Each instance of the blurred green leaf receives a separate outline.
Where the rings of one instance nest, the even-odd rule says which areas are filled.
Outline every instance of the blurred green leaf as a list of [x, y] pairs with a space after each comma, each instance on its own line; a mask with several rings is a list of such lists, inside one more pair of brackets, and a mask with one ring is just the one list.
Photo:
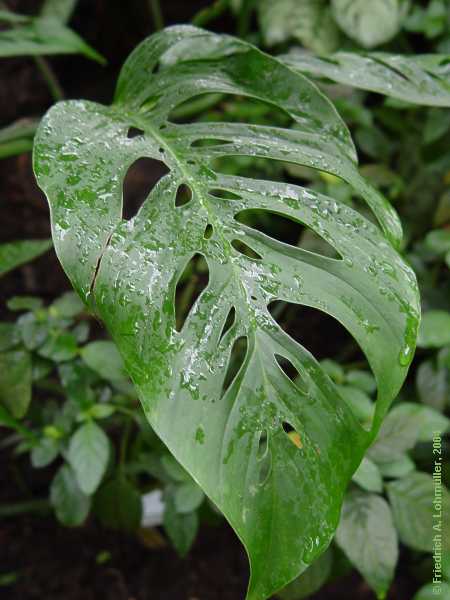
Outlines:
[[30, 455], [31, 463], [34, 468], [40, 468], [45, 467], [52, 463], [55, 460], [59, 453], [59, 445], [57, 441], [48, 437], [44, 437], [39, 440], [38, 444], [33, 447]]
[[17, 267], [34, 259], [44, 253], [52, 247], [52, 240], [31, 240], [29, 241], [18, 241], [2, 244], [0, 244], [0, 276], [3, 275]]
[[28, 352], [21, 350], [12, 350], [0, 353], [0, 402], [4, 404], [14, 417], [21, 418], [26, 414], [31, 400], [31, 387], [32, 377], [31, 358]]
[[283, 600], [301, 600], [309, 597], [320, 589], [326, 582], [331, 572], [333, 557], [333, 553], [331, 547], [315, 561], [296, 579], [276, 595]]
[[106, 527], [113, 529], [117, 529], [131, 532], [137, 530], [140, 526], [142, 514], [142, 502], [140, 492], [126, 479], [122, 476], [118, 476], [102, 485], [95, 496], [94, 508], [102, 524]]
[[364, 457], [359, 467], [351, 479], [358, 484], [362, 488], [368, 491], [381, 493], [383, 489], [383, 483], [380, 471], [377, 465], [368, 458]]
[[[435, 484], [431, 475], [419, 472], [413, 472], [400, 479], [387, 484], [388, 497], [393, 511], [395, 523], [401, 540], [404, 544], [416, 550], [428, 552], [433, 552], [433, 538], [436, 532], [432, 527], [438, 522], [432, 517], [435, 511], [433, 503], [435, 496]], [[447, 489], [442, 484], [442, 515], [450, 515], [450, 495]], [[449, 522], [444, 517], [442, 521], [443, 525], [442, 537], [445, 550], [450, 548], [450, 537], [446, 531]]]
[[450, 312], [439, 310], [429, 310], [423, 314], [418, 336], [417, 345], [423, 348], [439, 348], [450, 344]]
[[87, 517], [90, 509], [91, 502], [90, 497], [84, 494], [79, 487], [74, 473], [68, 464], [64, 464], [58, 471], [52, 481], [50, 492], [50, 500], [59, 521], [64, 525], [69, 527], [81, 525]]
[[192, 512], [200, 506], [205, 497], [204, 493], [200, 487], [193, 480], [182, 483], [176, 487], [174, 494], [174, 501], [177, 512], [184, 514]]
[[97, 489], [105, 473], [109, 458], [110, 446], [108, 438], [102, 429], [92, 421], [82, 425], [72, 436], [69, 445], [67, 459], [72, 467], [77, 479], [79, 487], [85, 494], [90, 495]]
[[332, 0], [333, 13], [339, 25], [348, 36], [366, 48], [371, 48], [387, 42], [398, 33], [405, 19], [410, 2], [402, 0], [351, 0]]
[[433, 360], [427, 360], [420, 364], [416, 372], [416, 385], [419, 397], [422, 402], [440, 411], [444, 410], [445, 406], [450, 398], [450, 392], [448, 384], [448, 370], [441, 366], [435, 365]]
[[384, 478], [390, 478], [395, 479], [403, 477], [416, 469], [415, 464], [407, 454], [397, 455], [397, 457], [393, 461], [387, 462], [382, 463], [378, 465], [379, 470]]
[[88, 344], [81, 349], [81, 356], [84, 361], [91, 369], [97, 373], [104, 379], [112, 381], [117, 381], [128, 380], [128, 376], [126, 372], [122, 359], [114, 343], [109, 341], [96, 341]]
[[67, 292], [53, 302], [49, 309], [51, 315], [61, 318], [72, 318], [80, 314], [84, 309], [84, 304], [75, 292]]
[[167, 534], [174, 546], [180, 556], [184, 557], [191, 547], [197, 533], [199, 524], [197, 512], [185, 514], [179, 513], [176, 508], [173, 496], [170, 494], [166, 494], [165, 498], [164, 527]]
[[379, 598], [384, 598], [393, 578], [398, 558], [398, 540], [390, 508], [386, 501], [380, 496], [363, 492], [355, 491], [349, 493], [345, 499], [341, 515], [341, 520], [336, 533], [336, 542], [352, 563], [364, 577], [372, 589], [378, 594]]

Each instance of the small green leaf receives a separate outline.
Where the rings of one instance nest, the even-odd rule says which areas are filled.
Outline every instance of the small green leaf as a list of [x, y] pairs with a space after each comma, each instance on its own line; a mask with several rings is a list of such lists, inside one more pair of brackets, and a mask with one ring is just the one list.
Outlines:
[[336, 533], [336, 541], [352, 563], [364, 577], [372, 589], [378, 594], [380, 598], [384, 598], [392, 581], [398, 557], [398, 542], [390, 507], [383, 498], [374, 494], [359, 492], [351, 492], [346, 498], [342, 509], [341, 520]]
[[69, 21], [76, 6], [78, 0], [45, 0], [40, 12], [42, 17], [52, 17], [65, 24]]
[[80, 314], [84, 309], [84, 305], [77, 294], [73, 292], [68, 292], [64, 294], [54, 302], [52, 304], [49, 309], [51, 315], [60, 318], [72, 318]]
[[424, 348], [439, 348], [450, 344], [450, 312], [439, 310], [429, 310], [422, 317], [417, 343], [418, 346]]
[[103, 379], [113, 381], [122, 381], [128, 379], [122, 359], [114, 343], [107, 341], [96, 341], [88, 344], [81, 349], [81, 356], [85, 363], [94, 371], [100, 375]]
[[49, 323], [45, 320], [38, 319], [34, 313], [26, 313], [17, 319], [17, 328], [20, 334], [23, 343], [28, 350], [35, 350], [44, 343], [48, 336], [50, 329]]
[[46, 467], [50, 464], [55, 460], [59, 453], [59, 445], [56, 440], [52, 439], [48, 437], [43, 437], [45, 438], [40, 439], [37, 445], [32, 448], [31, 455], [31, 463], [33, 467], [38, 468]]
[[75, 337], [71, 332], [57, 331], [51, 333], [43, 345], [39, 348], [38, 353], [45, 358], [50, 359], [55, 362], [62, 362], [70, 360], [74, 358], [78, 352], [77, 342]]
[[104, 58], [98, 53], [73, 31], [65, 26], [62, 22], [53, 16], [41, 16], [39, 17], [27, 17], [26, 22], [22, 22], [19, 26], [0, 32], [0, 57], [6, 57], [36, 55], [70, 54], [79, 53], [102, 64], [106, 63]]
[[69, 527], [81, 525], [88, 516], [91, 502], [90, 497], [84, 494], [79, 487], [75, 475], [70, 466], [65, 464], [57, 472], [51, 484], [50, 493], [50, 500], [59, 521], [64, 525]]
[[9, 310], [14, 311], [30, 310], [31, 311], [35, 310], [41, 307], [43, 303], [41, 299], [37, 297], [27, 296], [15, 296], [7, 301], [7, 306]]
[[366, 48], [370, 48], [385, 43], [395, 36], [400, 29], [406, 16], [408, 3], [403, 0], [361, 0], [332, 0], [333, 13], [339, 25], [348, 36]]
[[350, 370], [346, 375], [346, 381], [349, 385], [357, 388], [368, 394], [373, 394], [376, 390], [376, 382], [372, 374], [366, 371], [356, 370]]
[[100, 520], [104, 526], [113, 529], [117, 529], [131, 532], [137, 530], [140, 526], [142, 514], [142, 502], [140, 493], [128, 480], [121, 476], [118, 477], [105, 483], [98, 491], [95, 497], [94, 509]]
[[[398, 480], [392, 482], [387, 485], [388, 496], [393, 511], [395, 523], [401, 540], [404, 544], [416, 550], [431, 552], [433, 548], [433, 535], [440, 532], [432, 528], [439, 522], [433, 516], [435, 509], [433, 503], [435, 496], [435, 484], [431, 475], [419, 472], [413, 472]], [[450, 537], [445, 530], [448, 525], [445, 515], [450, 515], [450, 495], [447, 489], [442, 485], [442, 526], [441, 533], [445, 549], [449, 549]]]
[[3, 275], [17, 267], [34, 259], [46, 252], [52, 247], [52, 240], [31, 240], [29, 241], [16, 241], [0, 245], [0, 276]]
[[443, 411], [450, 397], [448, 381], [448, 373], [447, 368], [436, 366], [432, 360], [428, 360], [421, 363], [418, 368], [416, 374], [416, 385], [420, 400], [425, 404], [430, 406], [439, 411]]
[[450, 600], [450, 583], [443, 581], [437, 584], [429, 583], [422, 587], [414, 596], [413, 600]]
[[179, 482], [183, 482], [190, 481], [191, 479], [190, 475], [172, 455], [168, 454], [164, 454], [161, 458], [161, 463], [165, 470], [168, 475], [175, 481]]
[[[414, 447], [418, 440], [427, 435], [430, 422], [436, 422], [435, 413], [419, 404], [405, 403], [401, 403], [393, 408], [388, 414], [380, 430], [379, 435], [370, 449], [368, 455], [371, 459], [378, 463], [390, 462]], [[442, 426], [442, 420], [438, 421]]]
[[198, 516], [196, 512], [185, 514], [179, 513], [176, 509], [174, 500], [172, 495], [167, 495], [165, 499], [165, 510], [163, 520], [164, 527], [167, 534], [181, 558], [186, 555], [194, 542], [199, 526]]
[[106, 403], [98, 403], [91, 406], [87, 412], [89, 416], [94, 419], [102, 419], [110, 417], [114, 413], [116, 409], [114, 405]]
[[301, 600], [309, 597], [320, 589], [326, 582], [331, 573], [333, 558], [332, 548], [330, 548], [315, 561], [296, 579], [276, 595], [283, 600]]
[[11, 349], [19, 344], [21, 340], [20, 334], [18, 329], [14, 323], [4, 322], [0, 322], [0, 352]]
[[339, 44], [339, 31], [332, 17], [330, 8], [326, 0], [279, 0], [275, 2], [268, 0], [261, 0], [258, 4], [258, 13], [261, 30], [265, 43], [270, 46], [293, 38], [299, 41], [306, 47], [318, 53], [328, 53], [336, 50]]
[[15, 418], [21, 418], [26, 414], [31, 400], [31, 391], [32, 375], [31, 358], [29, 353], [23, 350], [11, 350], [9, 351], [0, 353], [0, 403], [4, 404]]
[[68, 460], [74, 471], [80, 488], [85, 494], [90, 495], [96, 490], [100, 483], [106, 470], [108, 462], [110, 449], [109, 440], [101, 428], [93, 422], [87, 422], [76, 431], [71, 438], [68, 451]]
[[415, 470], [416, 467], [414, 462], [412, 460], [407, 454], [401, 454], [403, 455], [398, 455], [396, 459], [392, 461], [379, 464], [378, 467], [381, 473], [384, 478], [391, 478], [395, 479], [403, 477], [408, 474]]
[[204, 499], [205, 495], [199, 486], [192, 480], [181, 483], [178, 487], [176, 487], [174, 494], [174, 501], [177, 512], [184, 514], [192, 512], [200, 506]]
[[380, 471], [377, 465], [368, 458], [364, 457], [359, 467], [351, 479], [358, 484], [362, 488], [368, 491], [381, 493], [383, 489], [383, 483]]

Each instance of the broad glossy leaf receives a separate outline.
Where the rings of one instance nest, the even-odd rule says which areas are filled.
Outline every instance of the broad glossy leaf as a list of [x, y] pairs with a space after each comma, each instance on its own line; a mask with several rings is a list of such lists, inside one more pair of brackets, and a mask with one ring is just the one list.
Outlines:
[[28, 240], [26, 241], [16, 241], [0, 245], [0, 276], [5, 274], [15, 268], [38, 257], [52, 247], [52, 240]]
[[341, 519], [336, 535], [336, 541], [352, 563], [361, 573], [369, 584], [377, 593], [379, 598], [384, 598], [392, 581], [398, 557], [398, 540], [389, 504], [380, 496], [357, 491], [349, 493], [344, 502]]
[[[151, 425], [177, 459], [226, 516], [247, 548], [252, 570], [248, 600], [263, 600], [294, 578], [328, 546], [336, 526], [344, 491], [404, 378], [413, 353], [419, 312], [415, 277], [375, 225], [341, 203], [299, 186], [225, 175], [215, 168], [215, 158], [238, 155], [258, 156], [306, 165], [338, 175], [352, 184], [373, 209], [391, 239], [397, 240], [400, 233], [395, 212], [358, 174], [353, 145], [346, 128], [329, 101], [307, 79], [244, 42], [189, 27], [173, 27], [146, 39], [133, 53], [122, 69], [112, 107], [82, 101], [58, 103], [46, 116], [35, 139], [34, 171], [50, 202], [54, 240], [61, 263], [81, 297], [103, 319], [121, 353]], [[378, 396], [372, 430], [366, 432], [314, 357], [284, 332], [269, 312], [268, 305], [276, 299], [314, 307], [335, 317], [350, 331], [365, 352], [377, 380]], [[292, 129], [239, 123], [172, 123], [169, 113], [182, 102], [204, 93], [239, 94], [271, 103], [288, 114], [297, 127]], [[341, 258], [332, 259], [285, 244], [237, 221], [236, 214], [255, 209], [276, 213], [310, 228], [333, 245]], [[162, 160], [169, 168], [132, 220], [122, 220], [122, 185], [129, 166], [142, 156]], [[190, 260], [199, 253], [207, 263], [209, 280], [178, 332], [174, 302], [177, 284]], [[248, 346], [232, 384], [224, 386], [234, 344], [244, 337]], [[285, 375], [278, 361], [288, 360], [299, 374], [298, 386]], [[177, 190], [183, 184], [191, 188], [191, 201], [181, 206], [176, 205]], [[234, 248], [235, 239], [247, 245], [262, 258], [251, 258]], [[233, 308], [236, 316], [228, 331], [223, 328]], [[143, 133], [128, 138], [130, 127]], [[293, 427], [298, 436], [286, 434]]]
[[333, 13], [339, 25], [348, 36], [366, 48], [371, 48], [384, 43], [393, 38], [400, 29], [407, 12], [409, 0], [332, 0]]
[[16, 19], [3, 13], [0, 16], [0, 20], [6, 20], [18, 26], [0, 32], [0, 57], [81, 53], [87, 57], [101, 63], [105, 62], [104, 58], [91, 47], [73, 31], [65, 26], [58, 18], [46, 16], [34, 17], [28, 17], [20, 15], [15, 15]]
[[430, 54], [409, 56], [377, 52], [361, 54], [357, 53], [339, 52], [323, 58], [316, 57], [295, 51], [283, 57], [286, 63], [309, 76], [326, 78], [350, 86], [371, 91], [412, 103], [422, 105], [450, 107], [450, 55]]

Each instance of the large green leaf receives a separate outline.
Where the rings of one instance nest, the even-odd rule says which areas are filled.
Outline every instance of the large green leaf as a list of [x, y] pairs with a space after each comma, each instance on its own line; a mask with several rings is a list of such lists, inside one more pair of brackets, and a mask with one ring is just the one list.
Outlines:
[[[108, 107], [85, 101], [58, 103], [45, 117], [35, 140], [34, 167], [39, 184], [49, 199], [55, 245], [62, 264], [78, 293], [106, 324], [123, 357], [151, 425], [180, 462], [229, 520], [249, 552], [252, 573], [247, 599], [264, 599], [293, 579], [327, 548], [337, 524], [344, 491], [403, 381], [414, 350], [419, 311], [415, 277], [376, 226], [342, 203], [298, 186], [225, 175], [215, 170], [215, 158], [238, 155], [260, 156], [306, 165], [335, 174], [351, 183], [373, 209], [391, 239], [398, 242], [399, 224], [390, 206], [358, 175], [354, 149], [347, 129], [328, 100], [306, 78], [244, 42], [189, 27], [173, 27], [148, 38], [133, 53], [122, 69], [113, 105]], [[280, 328], [267, 307], [276, 299], [312, 307], [333, 315], [350, 331], [366, 354], [378, 384], [378, 401], [371, 432], [365, 430], [314, 357]], [[288, 114], [297, 127], [292, 129], [240, 123], [172, 123], [168, 116], [176, 106], [193, 97], [209, 92], [242, 95], [270, 103]], [[309, 227], [335, 247], [341, 259], [331, 259], [282, 243], [238, 221], [235, 215], [251, 209], [278, 214]], [[122, 185], [129, 167], [141, 156], [162, 160], [170, 170], [155, 186], [137, 215], [128, 221], [122, 219]], [[174, 301], [178, 282], [190, 260], [199, 253], [208, 265], [209, 281], [178, 332]], [[227, 373], [234, 345], [244, 337], [248, 346], [237, 374], [228, 386]], [[191, 201], [177, 207], [177, 191], [183, 183], [191, 189]], [[281, 370], [283, 360], [298, 372], [298, 386]], [[262, 258], [250, 258], [232, 245], [237, 239]], [[234, 308], [234, 321], [226, 332], [224, 327]]]
[[0, 244], [0, 276], [5, 274], [17, 267], [36, 258], [48, 250], [53, 245], [51, 240], [21, 240], [8, 243]]
[[417, 55], [412, 56], [392, 54], [377, 52], [361, 54], [357, 53], [339, 52], [323, 58], [316, 57], [296, 51], [283, 57], [286, 63], [309, 76], [322, 77], [350, 86], [375, 92], [416, 104], [425, 105], [450, 107], [450, 56], [437, 54]]

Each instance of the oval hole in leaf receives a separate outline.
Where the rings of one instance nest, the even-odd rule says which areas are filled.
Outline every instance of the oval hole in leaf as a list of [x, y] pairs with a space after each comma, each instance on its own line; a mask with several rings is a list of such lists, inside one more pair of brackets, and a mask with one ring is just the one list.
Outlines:
[[204, 239], [210, 239], [212, 236], [214, 232], [213, 226], [211, 224], [207, 224], [206, 228], [205, 226], [204, 236], [203, 234]]
[[129, 168], [124, 179], [123, 186], [123, 200], [122, 219], [129, 220], [135, 216], [146, 199], [159, 180], [169, 172], [168, 167], [161, 161], [147, 157], [143, 157], [136, 160]]
[[184, 206], [190, 202], [192, 198], [192, 190], [188, 185], [183, 183], [178, 188], [176, 195], [175, 202], [175, 206], [178, 207]]
[[[319, 360], [326, 358], [338, 358], [348, 362], [365, 358], [356, 341], [343, 325], [333, 317], [321, 310], [314, 308], [283, 301], [274, 301], [269, 304], [268, 309], [272, 316], [284, 331], [290, 335], [293, 339], [306, 348]], [[326, 344], [323, 343], [326, 338]]]
[[240, 198], [242, 197], [230, 191], [223, 189], [212, 189], [208, 191], [210, 195], [216, 198], [223, 199], [238, 200], [242, 199]]
[[207, 263], [204, 257], [197, 252], [188, 262], [177, 282], [175, 293], [176, 330], [180, 332], [185, 322], [195, 303], [208, 284], [209, 278], [209, 271]]
[[271, 449], [267, 449], [266, 453], [262, 456], [260, 465], [259, 480], [259, 485], [264, 485], [268, 480], [271, 473], [272, 467], [272, 454], [270, 450]]
[[285, 421], [282, 425], [284, 431], [287, 435], [289, 439], [296, 447], [300, 449], [303, 448], [303, 443], [302, 443], [300, 435], [290, 423]]
[[218, 146], [233, 143], [229, 140], [225, 140], [218, 138], [203, 138], [195, 140], [191, 143], [191, 147], [207, 147]]
[[219, 342], [224, 336], [231, 328], [235, 322], [236, 316], [236, 311], [234, 306], [232, 307], [231, 307], [224, 324], [220, 337], [220, 338]]
[[234, 341], [231, 352], [230, 359], [224, 379], [224, 383], [223, 387], [222, 398], [231, 386], [233, 382], [244, 362], [247, 353], [248, 345], [247, 336], [240, 336]]
[[258, 449], [257, 456], [258, 460], [262, 460], [268, 451], [269, 446], [268, 445], [268, 436], [266, 431], [262, 431], [260, 434], [258, 445]]
[[262, 260], [262, 256], [255, 251], [249, 246], [245, 243], [237, 239], [233, 239], [231, 244], [236, 251], [245, 256], [254, 260]]
[[239, 212], [234, 216], [235, 220], [241, 223], [259, 231], [281, 242], [292, 245], [297, 246], [300, 237], [305, 229], [304, 225], [287, 217], [271, 211], [254, 209], [248, 209]]
[[128, 130], [127, 134], [127, 138], [132, 139], [136, 137], [144, 135], [145, 131], [141, 129], [133, 126], [131, 126]]

